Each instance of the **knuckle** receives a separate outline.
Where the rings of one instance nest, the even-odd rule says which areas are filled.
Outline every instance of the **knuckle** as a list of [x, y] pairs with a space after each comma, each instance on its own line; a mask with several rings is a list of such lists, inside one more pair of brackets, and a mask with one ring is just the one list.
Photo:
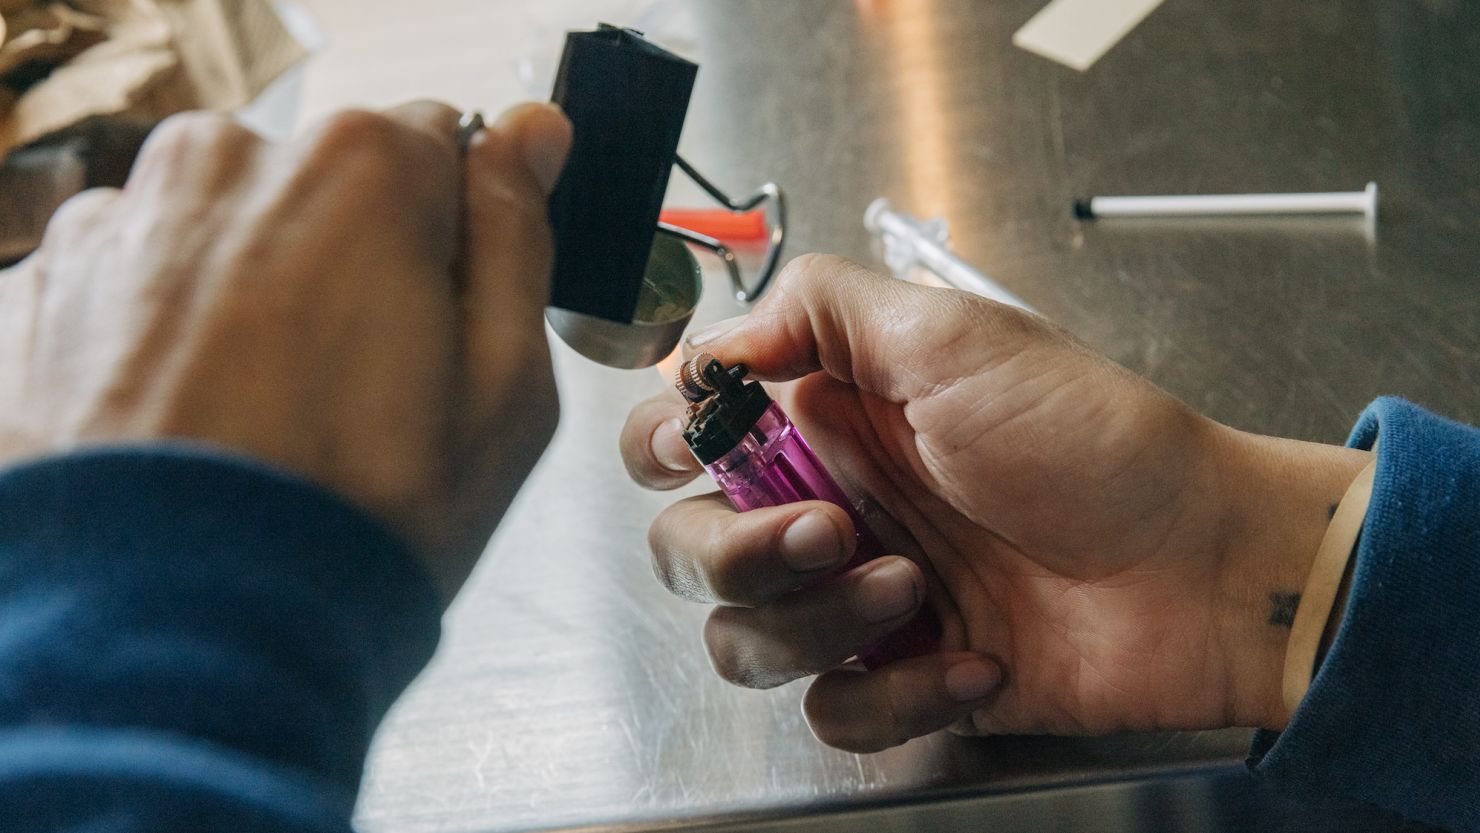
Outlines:
[[960, 318], [970, 323], [974, 331], [997, 340], [1021, 341], [1031, 337], [1045, 335], [1048, 331], [1044, 329], [1041, 319], [1020, 309], [964, 292], [954, 292], [943, 294], [944, 303], [951, 305], [942, 311], [947, 315]]
[[82, 191], [70, 197], [61, 204], [52, 215], [47, 224], [44, 239], [73, 238], [97, 226], [102, 214], [117, 197], [118, 192], [113, 189], [94, 188]]
[[384, 114], [362, 109], [351, 109], [334, 113], [323, 120], [311, 135], [310, 142], [316, 151], [331, 158], [363, 154], [393, 156], [401, 139], [401, 127]]
[[388, 198], [403, 204], [424, 193], [426, 186], [415, 176], [418, 166], [408, 157], [406, 135], [410, 130], [384, 114], [365, 110], [352, 109], [338, 112], [326, 118], [304, 137], [305, 145], [299, 165], [299, 178], [310, 187], [323, 187], [327, 181], [325, 174], [332, 174], [334, 186], [356, 194], [369, 205], [383, 204]]
[[418, 99], [415, 104], [425, 108], [450, 125], [456, 125], [463, 112], [444, 100], [431, 98]]
[[834, 272], [844, 260], [836, 255], [814, 253], [807, 253], [794, 258], [787, 263], [777, 279], [777, 290], [794, 291], [799, 286], [817, 280], [819, 274]]
[[253, 132], [230, 117], [223, 114], [197, 111], [173, 115], [161, 122], [151, 133], [140, 153], [140, 157], [159, 157], [170, 163], [200, 160], [204, 156], [215, 156], [222, 159], [235, 159], [243, 148], [261, 140]]
[[434, 98], [418, 98], [393, 108], [391, 112], [402, 114], [414, 114], [416, 121], [440, 129], [452, 130], [462, 115], [461, 111], [442, 100]]
[[157, 129], [160, 133], [160, 140], [167, 144], [182, 144], [194, 153], [202, 149], [232, 149], [255, 140], [255, 134], [232, 118], [221, 114], [204, 112], [191, 112], [173, 116], [163, 122]]
[[860, 271], [867, 271], [864, 267], [846, 258], [837, 255], [822, 253], [809, 253], [798, 256], [788, 263], [777, 281], [794, 284], [793, 289], [805, 290], [811, 287], [833, 282], [840, 276]]

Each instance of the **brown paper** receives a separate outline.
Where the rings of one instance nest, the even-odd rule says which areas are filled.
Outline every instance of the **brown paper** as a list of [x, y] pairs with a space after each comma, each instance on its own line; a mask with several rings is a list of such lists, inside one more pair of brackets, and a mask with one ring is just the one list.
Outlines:
[[[231, 110], [246, 104], [280, 74], [305, 56], [304, 48], [287, 32], [266, 0], [67, 0], [46, 0], [36, 3], [0, 0], [0, 13], [9, 24], [48, 8], [71, 25], [67, 40], [85, 46], [71, 55], [65, 45], [51, 47], [67, 60], [24, 92], [6, 108], [5, 86], [0, 85], [0, 154], [94, 115], [124, 113], [155, 119], [189, 109]], [[86, 20], [98, 20], [102, 38], [87, 44]], [[5, 38], [16, 39], [15, 28]]]
[[5, 24], [0, 36], [0, 78], [26, 71], [28, 66], [57, 66], [105, 39], [105, 21], [97, 16], [85, 14], [57, 2], [42, 6], [31, 6], [20, 10], [4, 12], [0, 19]]

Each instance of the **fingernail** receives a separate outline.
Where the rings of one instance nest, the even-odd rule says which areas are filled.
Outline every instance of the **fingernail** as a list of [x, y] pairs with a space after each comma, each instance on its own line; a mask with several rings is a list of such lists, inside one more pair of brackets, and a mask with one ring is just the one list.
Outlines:
[[520, 151], [526, 166], [547, 195], [552, 191], [564, 167], [570, 151], [573, 137], [570, 121], [553, 105], [544, 105], [553, 112], [540, 116], [523, 130], [520, 137]]
[[945, 673], [944, 682], [947, 693], [957, 702], [969, 702], [979, 700], [989, 696], [996, 690], [1001, 681], [1001, 671], [995, 664], [976, 659], [969, 659], [951, 666]]
[[690, 335], [686, 340], [687, 345], [691, 347], [698, 347], [716, 340], [733, 330], [744, 320], [745, 316], [739, 315], [710, 325]]
[[915, 584], [914, 573], [909, 564], [902, 560], [892, 560], [867, 572], [861, 579], [854, 592], [854, 603], [859, 613], [867, 622], [877, 624], [900, 617], [914, 609], [919, 602], [919, 591]]
[[803, 514], [791, 521], [783, 530], [780, 542], [782, 559], [791, 569], [800, 573], [812, 572], [840, 564], [845, 556], [840, 531], [836, 525], [823, 514], [815, 511]]
[[655, 429], [651, 439], [652, 452], [655, 458], [665, 469], [677, 473], [687, 473], [694, 470], [695, 460], [682, 435], [683, 429], [682, 420], [675, 418], [661, 424]]

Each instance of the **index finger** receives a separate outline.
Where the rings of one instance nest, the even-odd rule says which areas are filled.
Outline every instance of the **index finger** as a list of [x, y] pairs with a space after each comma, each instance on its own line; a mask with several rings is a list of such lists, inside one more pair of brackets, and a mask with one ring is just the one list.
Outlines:
[[621, 455], [630, 477], [640, 485], [652, 490], [670, 490], [686, 484], [703, 471], [683, 439], [681, 432], [687, 409], [676, 393], [669, 391], [639, 403], [629, 414], [620, 436]]
[[785, 382], [820, 371], [894, 402], [907, 402], [939, 390], [941, 382], [970, 376], [1019, 354], [1027, 340], [1044, 331], [1038, 317], [960, 290], [925, 287], [883, 276], [841, 258], [823, 255], [802, 255], [787, 265], [768, 294], [743, 318], [726, 321], [688, 336], [686, 350], [711, 353], [729, 364], [745, 363], [754, 379]]
[[[491, 124], [472, 133], [467, 139], [465, 208], [466, 250], [464, 303], [471, 312], [471, 321], [494, 335], [499, 328], [513, 325], [535, 328], [543, 341], [543, 314], [549, 300], [553, 242], [547, 214], [548, 196], [571, 143], [571, 124], [553, 104], [525, 103], [510, 109]], [[490, 338], [488, 360], [498, 362], [498, 338]]]

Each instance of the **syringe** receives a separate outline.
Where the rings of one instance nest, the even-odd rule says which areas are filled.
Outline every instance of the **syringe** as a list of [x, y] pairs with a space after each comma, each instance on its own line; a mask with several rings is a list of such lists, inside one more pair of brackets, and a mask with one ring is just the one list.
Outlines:
[[1036, 312], [1021, 299], [965, 262], [949, 249], [948, 225], [943, 218], [924, 221], [905, 213], [892, 210], [887, 199], [882, 197], [873, 201], [867, 208], [864, 219], [865, 227], [882, 241], [886, 262], [897, 277], [906, 279], [913, 268], [920, 267], [935, 275], [950, 286], [975, 293], [1001, 303]]

